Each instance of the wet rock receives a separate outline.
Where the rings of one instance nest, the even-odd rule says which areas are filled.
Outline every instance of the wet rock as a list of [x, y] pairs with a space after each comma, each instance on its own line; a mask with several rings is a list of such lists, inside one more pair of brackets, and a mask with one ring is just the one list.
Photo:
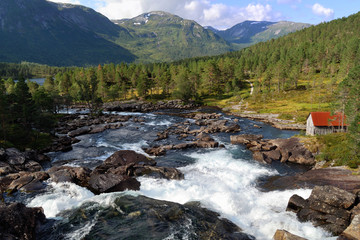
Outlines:
[[154, 141], [158, 141], [166, 139], [169, 137], [169, 133], [166, 131], [162, 132], [157, 133], [158, 138]]
[[304, 209], [308, 204], [308, 202], [300, 196], [296, 194], [295, 193], [289, 200], [286, 211], [291, 211], [297, 213], [302, 209]]
[[52, 181], [57, 182], [71, 182], [84, 187], [88, 187], [88, 184], [90, 176], [91, 170], [87, 168], [81, 167], [60, 166], [55, 166], [48, 170], [47, 172], [49, 175]]
[[310, 197], [310, 201], [321, 201], [328, 204], [332, 206], [346, 209], [350, 207], [354, 204], [356, 199], [356, 195], [347, 191], [338, 188], [333, 186], [316, 186], [312, 191], [312, 193]]
[[184, 179], [184, 174], [178, 170], [174, 168], [166, 167], [145, 166], [143, 166], [139, 167], [135, 166], [133, 172], [134, 176], [152, 175], [157, 174], [157, 177], [160, 178], [164, 178], [170, 180], [180, 180]]
[[255, 160], [261, 162], [265, 162], [270, 163], [273, 161], [289, 162], [298, 164], [311, 166], [316, 163], [315, 159], [311, 152], [305, 148], [304, 144], [297, 138], [282, 139], [262, 140], [262, 135], [234, 135], [230, 137], [232, 144], [245, 144], [248, 149], [253, 152]]
[[0, 161], [0, 176], [4, 176], [9, 174], [12, 173], [16, 172], [16, 170], [7, 163], [2, 161]]
[[128, 164], [134, 163], [138, 165], [155, 165], [156, 163], [154, 160], [136, 152], [131, 150], [120, 150], [122, 151], [117, 151], [104, 161], [104, 165], [109, 168], [112, 167], [124, 166]]
[[203, 133], [201, 133], [197, 135], [196, 138], [200, 141], [205, 141], [207, 142], [214, 141], [214, 140], [210, 135]]
[[356, 196], [353, 194], [331, 186], [316, 186], [313, 190], [309, 198], [306, 200], [297, 195], [292, 196], [289, 201], [287, 208], [287, 211], [292, 211], [296, 213], [300, 221], [312, 221], [316, 226], [320, 226], [335, 235], [341, 234], [347, 227], [350, 223], [350, 218], [351, 214], [350, 209], [355, 204]]
[[23, 169], [26, 171], [31, 172], [35, 172], [42, 171], [43, 169], [41, 165], [37, 162], [32, 160], [26, 162]]
[[45, 223], [46, 218], [43, 212], [42, 208], [27, 208], [24, 204], [20, 203], [13, 203], [7, 206], [0, 205], [0, 239], [28, 239], [26, 240], [36, 239], [37, 234], [36, 233], [37, 229], [39, 229], [41, 225]]
[[276, 149], [277, 150], [268, 151], [264, 151], [263, 153], [266, 160], [264, 160], [268, 163], [271, 163], [273, 161], [279, 161], [281, 158], [281, 154], [280, 150]]
[[229, 126], [224, 126], [221, 130], [221, 132], [229, 133], [233, 133], [241, 131], [241, 129], [239, 125], [235, 123], [234, 123]]
[[95, 203], [88, 203], [78, 208], [63, 212], [58, 216], [62, 218], [55, 223], [54, 227], [41, 234], [46, 239], [55, 239], [73, 232], [77, 229], [81, 229], [91, 223], [94, 224], [87, 235], [87, 238], [93, 239], [112, 238], [134, 239], [165, 239], [171, 236], [175, 239], [235, 239], [242, 240], [253, 239], [255, 238], [242, 232], [240, 228], [230, 221], [226, 219], [220, 218], [218, 214], [212, 211], [201, 207], [199, 202], [191, 202], [184, 205], [172, 202], [156, 200], [143, 196], [139, 196], [123, 195], [116, 198], [112, 204], [103, 206]]
[[263, 153], [258, 151], [256, 152], [254, 152], [253, 155], [253, 159], [261, 163], [266, 164], [267, 162], [265, 161], [265, 157]]
[[231, 143], [234, 144], [247, 144], [253, 141], [259, 141], [264, 137], [261, 135], [243, 134], [241, 135], [234, 135], [230, 136]]
[[320, 186], [331, 185], [347, 191], [352, 191], [360, 189], [360, 175], [353, 175], [351, 171], [349, 170], [333, 167], [335, 168], [330, 168], [316, 169], [308, 171], [304, 173], [300, 173], [293, 176], [279, 176], [272, 178], [270, 178], [264, 186], [265, 188], [270, 189], [281, 189], [298, 188]]
[[202, 148], [215, 148], [219, 147], [219, 143], [215, 141], [199, 141], [195, 142], [197, 147]]
[[290, 233], [291, 232], [289, 232], [285, 230], [277, 230], [274, 236], [273, 235], [273, 240], [306, 240], [306, 239]]
[[6, 158], [8, 163], [12, 165], [20, 165], [24, 164], [26, 160], [25, 155], [18, 150], [18, 149], [13, 148], [9, 148], [5, 150]]
[[0, 178], [0, 192], [15, 192], [20, 190], [21, 191], [35, 191], [39, 190], [40, 183], [42, 185], [41, 189], [45, 187], [45, 185], [41, 183], [49, 178], [49, 175], [46, 173], [41, 171], [39, 172], [33, 172], [35, 173], [27, 172], [22, 172], [10, 174], [4, 177]]
[[130, 177], [126, 175], [121, 175], [117, 174], [109, 173], [100, 174], [96, 172], [94, 172], [90, 175], [89, 184], [89, 189], [93, 192], [97, 194], [104, 193], [115, 192], [129, 190], [139, 190], [140, 188], [140, 183], [134, 178]]
[[340, 236], [338, 239], [341, 240], [355, 240], [360, 239], [360, 215], [356, 215], [353, 219], [351, 223]]
[[154, 146], [155, 147], [147, 148], [142, 149], [148, 154], [152, 156], [162, 156], [166, 154], [166, 149], [164, 147]]
[[104, 131], [110, 128], [110, 124], [104, 124], [100, 125], [93, 125], [90, 127], [91, 129], [89, 133], [92, 134], [99, 133]]
[[315, 163], [315, 159], [311, 152], [305, 148], [304, 144], [302, 144], [298, 138], [291, 138], [287, 139], [279, 139], [269, 140], [269, 142], [276, 146], [277, 146], [281, 153], [282, 157], [281, 162], [284, 162], [289, 161], [289, 162], [301, 164], [306, 165], [314, 165]]
[[221, 114], [211, 113], [197, 113], [193, 116], [191, 117], [196, 120], [200, 120], [207, 119], [205, 120], [213, 119], [217, 119], [221, 117], [222, 116]]
[[79, 128], [75, 130], [69, 132], [68, 135], [70, 137], [74, 137], [86, 134], [90, 132], [91, 131], [91, 127], [89, 126], [86, 126]]

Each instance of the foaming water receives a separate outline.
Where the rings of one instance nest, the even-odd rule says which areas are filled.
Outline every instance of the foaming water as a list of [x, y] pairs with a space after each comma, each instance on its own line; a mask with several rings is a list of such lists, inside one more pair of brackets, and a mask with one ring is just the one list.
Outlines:
[[140, 193], [153, 198], [181, 203], [185, 203], [189, 201], [199, 201], [206, 207], [221, 213], [222, 216], [231, 220], [242, 228], [245, 232], [253, 235], [258, 239], [271, 239], [277, 229], [284, 229], [303, 237], [310, 239], [324, 239], [330, 235], [319, 228], [315, 228], [311, 223], [301, 223], [297, 221], [295, 214], [291, 213], [285, 211], [289, 199], [294, 193], [306, 198], [310, 195], [311, 190], [304, 189], [300, 190], [264, 192], [259, 191], [255, 186], [256, 179], [262, 176], [273, 175], [278, 173], [259, 164], [239, 159], [235, 159], [228, 150], [224, 149], [223, 150], [211, 151], [204, 153], [194, 153], [189, 156], [196, 159], [196, 163], [179, 169], [185, 174], [185, 179], [181, 181], [170, 181], [140, 177], [141, 185]]
[[[49, 184], [49, 191], [44, 194], [36, 196], [28, 202], [27, 207], [42, 207], [47, 218], [53, 218], [63, 210], [67, 210], [78, 207], [87, 202], [94, 202], [101, 206], [112, 206], [116, 198], [120, 196], [127, 195], [137, 196], [141, 193], [138, 192], [130, 191], [110, 193], [106, 193], [98, 195], [94, 195], [92, 192], [87, 189], [72, 183], [67, 182], [61, 183], [55, 183], [53, 182]], [[79, 230], [78, 234], [86, 233], [86, 229], [82, 229], [84, 230]], [[89, 224], [88, 228], [91, 228]]]
[[69, 182], [63, 183], [49, 183], [51, 190], [43, 195], [40, 195], [31, 200], [27, 205], [29, 207], [42, 207], [47, 218], [51, 218], [56, 216], [60, 212], [64, 210], [70, 209], [74, 207], [80, 206], [82, 202], [94, 196], [94, 194], [88, 190], [77, 185]]

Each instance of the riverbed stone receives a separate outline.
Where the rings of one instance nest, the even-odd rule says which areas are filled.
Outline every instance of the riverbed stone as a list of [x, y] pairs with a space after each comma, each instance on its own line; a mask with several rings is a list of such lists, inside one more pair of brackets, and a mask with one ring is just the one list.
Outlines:
[[49, 175], [45, 172], [41, 171], [37, 172], [25, 172], [13, 173], [1, 178], [0, 179], [0, 192], [15, 192], [20, 190], [21, 191], [35, 191], [39, 190], [40, 183], [43, 189], [46, 185], [42, 183], [49, 178]]
[[247, 144], [253, 141], [258, 141], [262, 139], [263, 137], [263, 135], [244, 134], [243, 134], [241, 135], [234, 135], [230, 136], [231, 143], [234, 144]]
[[143, 155], [131, 150], [120, 150], [111, 155], [110, 157], [105, 160], [103, 165], [110, 167], [108, 168], [113, 167], [124, 166], [128, 164], [134, 163], [138, 165], [156, 165], [156, 161]]
[[91, 131], [91, 127], [89, 126], [84, 126], [75, 130], [71, 131], [68, 133], [69, 137], [74, 137], [86, 134], [90, 132]]
[[53, 166], [55, 167], [50, 168], [47, 172], [53, 182], [71, 182], [84, 187], [87, 187], [90, 176], [91, 170], [87, 168], [83, 167], [58, 166]]
[[293, 234], [285, 230], [277, 230], [273, 237], [273, 240], [308, 240], [305, 238], [303, 238]]
[[121, 191], [130, 190], [139, 190], [140, 188], [140, 183], [134, 178], [124, 175], [115, 174], [108, 172], [110, 173], [99, 174], [95, 172], [90, 175], [89, 184], [89, 189], [95, 193], [97, 194]]

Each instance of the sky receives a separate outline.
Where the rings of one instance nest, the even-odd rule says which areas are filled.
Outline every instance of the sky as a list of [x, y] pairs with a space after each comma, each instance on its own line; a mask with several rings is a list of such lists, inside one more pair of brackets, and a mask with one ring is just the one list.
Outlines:
[[50, 0], [56, 2], [79, 4], [92, 8], [106, 16], [110, 19], [115, 19], [132, 18], [144, 13], [152, 11], [165, 11], [179, 16], [186, 19], [194, 20], [203, 26], [211, 26], [220, 29], [227, 29], [238, 23], [248, 20], [261, 21], [289, 21], [316, 24], [351, 15], [360, 11], [360, 0], [252, 0], [156, 0]]

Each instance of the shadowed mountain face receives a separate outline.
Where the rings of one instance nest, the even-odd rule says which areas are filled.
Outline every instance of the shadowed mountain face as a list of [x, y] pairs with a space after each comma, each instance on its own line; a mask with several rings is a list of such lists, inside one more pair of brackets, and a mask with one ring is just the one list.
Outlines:
[[[93, 65], [106, 62], [116, 62], [125, 61], [130, 62], [135, 60], [135, 56], [122, 47], [106, 39], [116, 38], [120, 35], [128, 35], [127, 30], [115, 25], [105, 17], [91, 9], [80, 6], [65, 4], [58, 4], [41, 0], [0, 0], [0, 37], [1, 41], [0, 50], [0, 61], [13, 62], [24, 61], [28, 61], [53, 65]], [[106, 35], [106, 38], [101, 36]]]

